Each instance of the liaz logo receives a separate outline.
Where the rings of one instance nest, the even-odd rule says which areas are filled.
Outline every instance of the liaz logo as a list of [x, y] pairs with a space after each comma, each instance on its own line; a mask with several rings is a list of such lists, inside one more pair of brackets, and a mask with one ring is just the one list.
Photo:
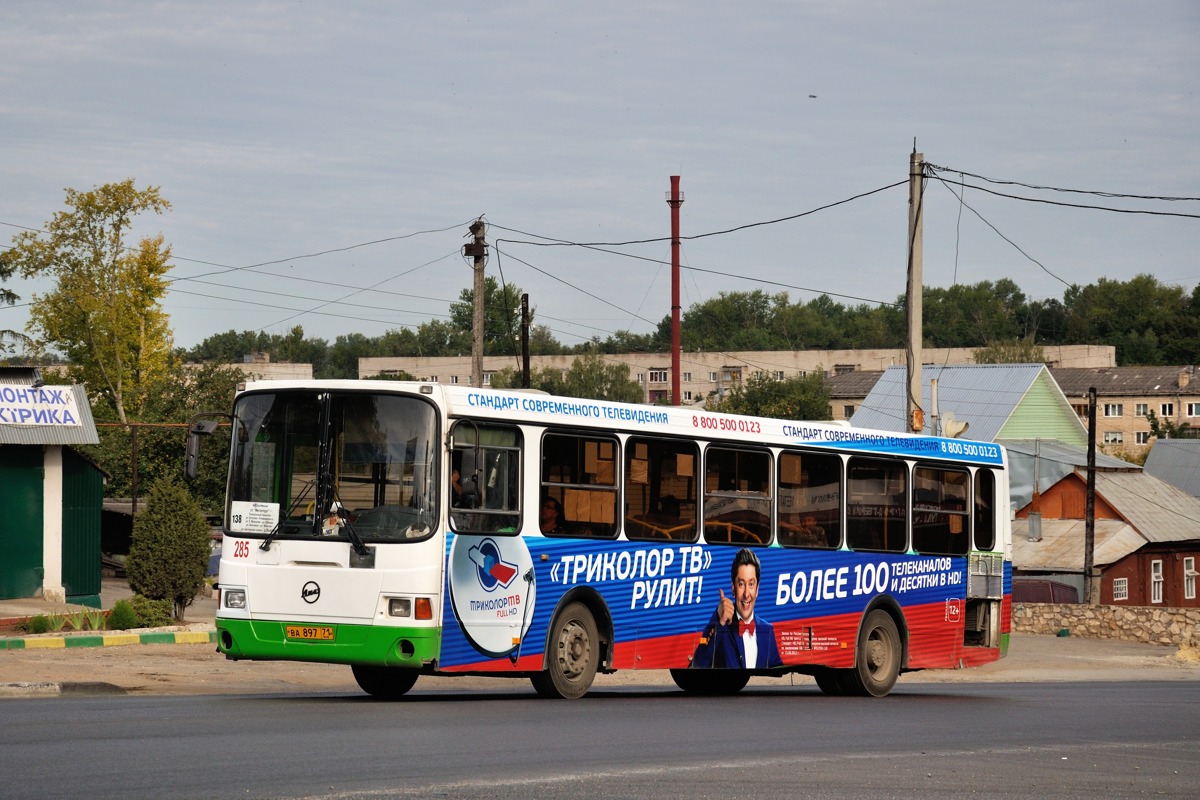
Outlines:
[[315, 603], [319, 600], [321, 592], [319, 585], [313, 581], [309, 581], [301, 588], [301, 597], [303, 601], [309, 604]]
[[478, 545], [471, 547], [468, 553], [470, 560], [476, 567], [477, 577], [482, 588], [489, 592], [494, 591], [497, 587], [507, 588], [519, 571], [516, 565], [504, 561], [495, 542], [490, 539], [486, 539]]

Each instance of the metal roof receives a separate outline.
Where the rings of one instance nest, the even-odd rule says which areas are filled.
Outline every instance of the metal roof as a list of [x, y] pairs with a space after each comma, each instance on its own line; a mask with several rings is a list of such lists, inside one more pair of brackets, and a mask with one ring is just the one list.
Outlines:
[[[1082, 572], [1084, 557], [1085, 523], [1082, 519], [1043, 519], [1041, 523], [1041, 540], [1035, 542], [1028, 539], [1029, 519], [1016, 519], [1012, 521], [1013, 561], [1014, 568], [1025, 570]], [[1096, 565], [1110, 565], [1139, 549], [1148, 542], [1132, 526], [1121, 520], [1095, 520], [1095, 547], [1093, 559]]]
[[1096, 493], [1106, 501], [1148, 541], [1157, 543], [1166, 542], [1200, 541], [1200, 499], [1193, 497], [1180, 489], [1143, 472], [1139, 473], [1096, 471]]
[[1179, 488], [1186, 493], [1195, 497], [1200, 497], [1200, 439], [1157, 439], [1153, 445], [1144, 464], [1145, 471], [1149, 474]]
[[1050, 372], [1065, 394], [1070, 397], [1086, 397], [1090, 388], [1095, 387], [1099, 396], [1169, 396], [1200, 393], [1200, 387], [1192, 382], [1197, 378], [1194, 366], [1128, 366], [1122, 367], [1070, 368], [1051, 368]]
[[[947, 411], [962, 419], [969, 419], [970, 427], [965, 438], [980, 441], [994, 441], [1025, 395], [1040, 375], [1048, 368], [1043, 364], [1004, 364], [1000, 365], [922, 366], [922, 406], [926, 411], [925, 419], [926, 433], [932, 433], [932, 418], [931, 381], [937, 378], [939, 389], [939, 410], [944, 419]], [[907, 389], [907, 367], [900, 365], [887, 368], [851, 419], [852, 426], [895, 431], [905, 431], [905, 413]]]
[[[1014, 568], [1025, 570], [1081, 572], [1083, 567], [1085, 531], [1084, 520], [1042, 520], [1040, 541], [1028, 541], [1028, 519], [1017, 519], [1012, 522]], [[1109, 565], [1136, 551], [1146, 544], [1146, 540], [1131, 526], [1119, 520], [1097, 520], [1095, 524], [1095, 549], [1093, 558], [1095, 565]]]

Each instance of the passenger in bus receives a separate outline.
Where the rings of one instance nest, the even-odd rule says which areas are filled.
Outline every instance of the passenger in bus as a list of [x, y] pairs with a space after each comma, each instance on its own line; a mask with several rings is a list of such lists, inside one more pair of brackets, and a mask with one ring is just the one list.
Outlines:
[[707, 626], [692, 658], [691, 668], [769, 669], [783, 664], [770, 622], [754, 615], [761, 574], [759, 559], [751, 550], [743, 548], [734, 557], [731, 572], [733, 598], [726, 597], [722, 589], [718, 606]]
[[547, 496], [542, 500], [540, 516], [540, 529], [543, 534], [566, 534], [565, 516], [562, 505], [557, 499]]

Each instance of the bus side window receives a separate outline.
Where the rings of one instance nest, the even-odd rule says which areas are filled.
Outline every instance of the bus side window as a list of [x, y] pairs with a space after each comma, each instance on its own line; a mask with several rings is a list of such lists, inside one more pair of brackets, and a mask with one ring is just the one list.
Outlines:
[[904, 553], [908, 546], [907, 501], [906, 494], [907, 478], [906, 465], [901, 462], [861, 457], [854, 457], [849, 460], [847, 486], [847, 545], [852, 549]]
[[691, 542], [696, 540], [696, 490], [695, 469], [698, 462], [698, 446], [692, 441], [632, 436], [625, 444], [625, 535], [631, 540], [647, 540]]
[[913, 549], [923, 554], [965, 555], [969, 547], [969, 518], [966, 506], [970, 478], [967, 471], [917, 467], [913, 476]]
[[541, 497], [554, 500], [563, 511], [558, 520], [544, 520], [543, 534], [550, 536], [570, 536], [594, 538], [615, 538], [617, 530], [617, 472], [619, 443], [613, 438], [604, 436], [554, 432], [544, 434], [542, 442]]
[[709, 446], [705, 452], [704, 536], [708, 543], [765, 545], [771, 543], [771, 456], [765, 451], [716, 446]]
[[[478, 424], [468, 419], [456, 423], [452, 430], [451, 483], [448, 499], [452, 530], [474, 533], [518, 533], [521, 527], [520, 484], [522, 435], [519, 429], [509, 426]], [[459, 491], [452, 486], [457, 466]]]
[[778, 541], [785, 547], [836, 548], [841, 544], [841, 460], [836, 456], [820, 453], [782, 452], [779, 458], [778, 473]]

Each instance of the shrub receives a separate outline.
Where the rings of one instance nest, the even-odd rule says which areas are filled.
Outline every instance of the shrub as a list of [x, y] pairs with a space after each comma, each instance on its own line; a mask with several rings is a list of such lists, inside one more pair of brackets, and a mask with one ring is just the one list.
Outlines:
[[49, 617], [45, 615], [36, 615], [28, 620], [26, 624], [27, 631], [31, 634], [37, 634], [46, 633], [50, 631], [51, 626]]
[[176, 621], [174, 616], [175, 606], [174, 601], [167, 599], [154, 599], [139, 595], [134, 595], [130, 600], [131, 609], [136, 618], [136, 627], [160, 627], [170, 625]]
[[125, 630], [137, 627], [139, 622], [137, 614], [129, 601], [125, 600], [119, 600], [113, 607], [108, 615], [107, 626], [110, 630]]
[[134, 592], [150, 599], [171, 601], [175, 619], [183, 620], [185, 608], [192, 603], [206, 576], [209, 553], [209, 528], [198, 504], [186, 488], [172, 480], [163, 480], [154, 484], [147, 496], [145, 511], [135, 521], [130, 549], [126, 564], [129, 583]]

